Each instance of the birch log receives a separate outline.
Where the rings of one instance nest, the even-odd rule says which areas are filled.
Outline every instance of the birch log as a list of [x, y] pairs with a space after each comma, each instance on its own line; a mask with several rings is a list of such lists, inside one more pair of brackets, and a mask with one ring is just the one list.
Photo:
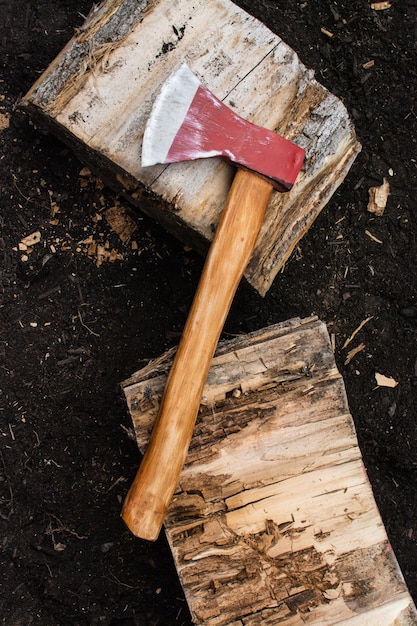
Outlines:
[[306, 166], [289, 194], [274, 193], [246, 275], [249, 281], [263, 296], [296, 245], [345, 177], [360, 148], [344, 105], [315, 80], [313, 73], [302, 64], [294, 51], [264, 25], [228, 0], [105, 0], [99, 7], [95, 6], [85, 23], [22, 100], [22, 106], [71, 145], [88, 165], [107, 182], [187, 244], [204, 253], [216, 228], [234, 172], [232, 166], [218, 159], [145, 168], [140, 167], [141, 145], [145, 124], [160, 86], [178, 64], [185, 61], [215, 95], [242, 116], [257, 124], [275, 131], [303, 147], [307, 153]]
[[[220, 344], [212, 364], [187, 461], [166, 520], [166, 533], [195, 624], [210, 626], [279, 625], [409, 626], [417, 623], [417, 614], [391, 548], [364, 469], [342, 379], [336, 367], [326, 326], [314, 317], [303, 320], [296, 319]], [[146, 448], [172, 358], [172, 350], [122, 383], [141, 451]]]

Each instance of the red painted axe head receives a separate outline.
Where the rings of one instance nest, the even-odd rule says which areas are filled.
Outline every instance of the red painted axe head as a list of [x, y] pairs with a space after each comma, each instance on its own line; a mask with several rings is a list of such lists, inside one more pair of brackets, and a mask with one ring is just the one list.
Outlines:
[[271, 131], [251, 123], [235, 113], [208, 90], [184, 63], [166, 80], [155, 102], [145, 129], [142, 150], [142, 166], [191, 160], [216, 156], [225, 158], [245, 168], [255, 171], [270, 180], [276, 188], [286, 191], [291, 189], [302, 165], [305, 155], [304, 150], [290, 141]]

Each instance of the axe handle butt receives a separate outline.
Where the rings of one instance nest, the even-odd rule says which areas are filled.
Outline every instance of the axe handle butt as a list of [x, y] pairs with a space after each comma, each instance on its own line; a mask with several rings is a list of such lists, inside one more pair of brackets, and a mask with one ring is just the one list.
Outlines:
[[273, 188], [270, 182], [248, 170], [238, 169], [206, 260], [200, 281], [167, 382], [152, 435], [139, 469], [123, 505], [122, 517], [133, 534], [146, 540], [156, 540], [177, 485], [188, 450], [212, 358], [235, 293], [252, 253]]

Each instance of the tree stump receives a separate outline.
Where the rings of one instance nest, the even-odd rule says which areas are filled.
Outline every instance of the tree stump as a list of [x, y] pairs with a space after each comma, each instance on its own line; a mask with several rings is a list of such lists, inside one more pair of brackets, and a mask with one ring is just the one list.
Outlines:
[[[336, 367], [326, 325], [314, 317], [302, 320], [295, 319], [220, 344], [213, 360], [189, 453], [164, 527], [194, 622], [208, 626], [279, 625], [292, 626], [342, 624], [352, 626], [401, 626], [417, 624], [417, 614], [392, 551], [366, 475], [342, 379]], [[122, 383], [140, 448], [143, 452], [147, 444], [174, 353], [170, 351]]]
[[211, 241], [233, 177], [234, 167], [219, 159], [142, 168], [140, 164], [141, 145], [145, 124], [160, 86], [178, 64], [185, 61], [213, 93], [244, 118], [275, 131], [303, 147], [307, 153], [304, 167], [291, 193], [273, 193], [266, 219], [245, 276], [255, 289], [263, 296], [299, 241], [345, 177], [360, 148], [344, 104], [315, 80], [313, 72], [303, 65], [294, 51], [264, 25], [228, 0], [209, 2], [202, 0], [107, 0], [92, 10], [85, 23], [22, 100], [22, 106], [73, 147], [80, 157], [93, 171], [186, 244], [203, 253]]

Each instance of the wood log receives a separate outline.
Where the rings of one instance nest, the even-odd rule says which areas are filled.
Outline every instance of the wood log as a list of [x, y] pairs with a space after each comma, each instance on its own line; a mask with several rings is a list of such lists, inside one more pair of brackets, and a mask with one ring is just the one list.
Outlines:
[[344, 104], [315, 80], [313, 73], [302, 64], [294, 51], [264, 25], [228, 0], [218, 0], [208, 3], [203, 0], [106, 0], [99, 7], [95, 6], [85, 23], [22, 100], [22, 106], [73, 147], [90, 168], [145, 212], [162, 223], [167, 230], [198, 251], [205, 253], [212, 238], [233, 177], [233, 167], [219, 159], [144, 168], [140, 166], [141, 144], [146, 120], [160, 86], [178, 64], [184, 60], [209, 89], [242, 116], [257, 124], [275, 131], [303, 147], [307, 153], [305, 166], [293, 190], [287, 194], [274, 192], [251, 260], [244, 276], [263, 296], [296, 245], [345, 177], [360, 148]]
[[[295, 319], [220, 344], [212, 363], [188, 457], [166, 520], [166, 533], [194, 622], [207, 626], [286, 625], [399, 626], [417, 624], [417, 613], [390, 545], [366, 475], [342, 379], [336, 367], [326, 325], [314, 317], [303, 320]], [[170, 351], [123, 382], [123, 387], [141, 451], [146, 448], [174, 352]]]

